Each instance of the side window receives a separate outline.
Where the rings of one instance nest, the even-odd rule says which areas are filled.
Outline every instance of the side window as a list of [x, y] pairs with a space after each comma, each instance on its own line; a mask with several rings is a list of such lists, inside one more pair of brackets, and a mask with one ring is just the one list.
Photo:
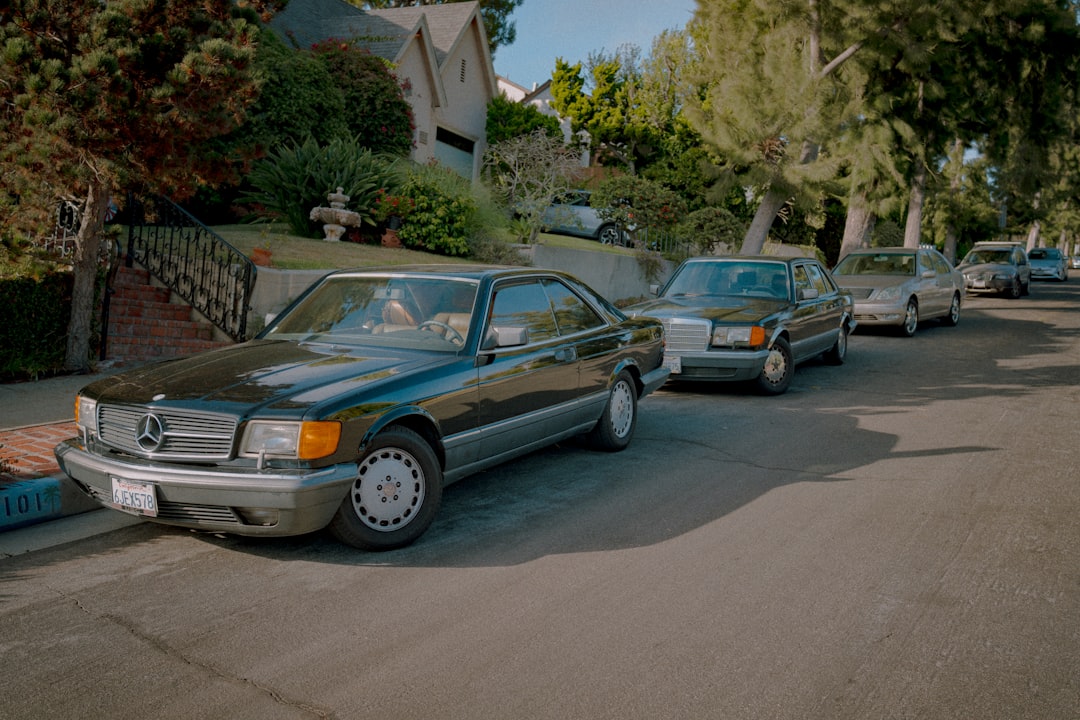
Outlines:
[[917, 252], [917, 275], [921, 276], [924, 273], [933, 269], [929, 253], [921, 252]]
[[947, 261], [943, 256], [938, 253], [932, 253], [931, 257], [934, 266], [934, 270], [940, 275], [947, 275], [952, 271]]
[[799, 265], [794, 268], [793, 272], [795, 281], [796, 293], [796, 298], [800, 300], [802, 291], [809, 289], [813, 287], [805, 266]]
[[549, 297], [554, 313], [559, 334], [563, 336], [602, 326], [604, 321], [596, 312], [579, 297], [568, 288], [560, 282], [551, 279], [542, 281]]
[[832, 291], [826, 278], [816, 265], [811, 264], [807, 264], [803, 266], [805, 268], [813, 287], [818, 290], [819, 295], [826, 295]]
[[496, 288], [492, 306], [490, 325], [498, 327], [523, 327], [527, 329], [529, 342], [541, 341], [557, 335], [555, 320], [548, 297], [538, 281], [510, 284]]

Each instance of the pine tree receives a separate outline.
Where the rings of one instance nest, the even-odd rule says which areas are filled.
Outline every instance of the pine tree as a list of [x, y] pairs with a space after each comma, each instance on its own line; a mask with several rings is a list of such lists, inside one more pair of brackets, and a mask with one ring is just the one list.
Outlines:
[[[0, 107], [0, 169], [11, 208], [8, 232], [41, 230], [61, 198], [81, 200], [82, 218], [74, 250], [74, 287], [64, 369], [81, 371], [89, 366], [96, 272], [109, 199], [129, 189], [164, 191], [181, 200], [202, 184], [214, 184], [234, 168], [208, 148], [207, 141], [237, 128], [259, 88], [252, 70], [259, 21], [251, 9], [242, 10], [229, 0], [164, 0], [152, 3], [135, 0], [110, 0], [106, 3], [59, 0], [13, 0], [0, 13]], [[272, 9], [264, 4], [256, 7], [267, 16]]]

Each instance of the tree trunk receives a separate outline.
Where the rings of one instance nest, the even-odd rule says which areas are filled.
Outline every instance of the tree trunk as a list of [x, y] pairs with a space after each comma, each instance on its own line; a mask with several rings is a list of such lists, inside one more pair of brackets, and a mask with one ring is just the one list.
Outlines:
[[75, 244], [73, 263], [73, 286], [71, 302], [71, 312], [68, 326], [64, 371], [79, 372], [88, 370], [90, 365], [93, 322], [97, 308], [95, 294], [99, 254], [103, 234], [104, 220], [109, 198], [109, 189], [105, 184], [91, 183], [86, 196], [79, 229]]
[[1032, 223], [1027, 236], [1026, 251], [1030, 252], [1030, 251], [1039, 246], [1040, 238], [1041, 225], [1039, 221], [1035, 219]]
[[849, 199], [849, 205], [839, 257], [843, 257], [853, 250], [869, 246], [870, 237], [876, 221], [876, 215], [870, 209], [864, 193], [853, 193]]
[[904, 248], [918, 248], [921, 240], [921, 225], [925, 195], [925, 188], [927, 172], [925, 164], [918, 157], [916, 171], [912, 180], [905, 228], [904, 243]]
[[771, 187], [762, 199], [746, 234], [740, 250], [741, 254], [752, 255], [761, 253], [773, 223], [779, 211], [787, 201], [787, 196]]

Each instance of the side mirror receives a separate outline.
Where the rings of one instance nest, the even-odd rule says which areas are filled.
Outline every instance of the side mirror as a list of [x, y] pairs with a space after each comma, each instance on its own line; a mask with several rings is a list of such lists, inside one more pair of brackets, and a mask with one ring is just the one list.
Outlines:
[[927, 270], [922, 273], [921, 276], [924, 279], [931, 279], [936, 277], [937, 273], [933, 270]]
[[526, 327], [502, 327], [490, 326], [486, 333], [480, 349], [484, 351], [494, 350], [500, 348], [523, 346], [528, 343], [528, 332]]
[[819, 298], [819, 291], [814, 288], [807, 288], [799, 290], [798, 294], [799, 300], [811, 300]]
[[650, 293], [654, 296], [658, 296], [660, 291], [660, 284], [650, 284], [649, 289]]

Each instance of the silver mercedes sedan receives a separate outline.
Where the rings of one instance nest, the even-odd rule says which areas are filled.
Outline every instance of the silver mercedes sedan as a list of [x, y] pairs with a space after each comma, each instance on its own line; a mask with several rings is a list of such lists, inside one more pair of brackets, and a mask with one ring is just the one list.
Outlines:
[[963, 275], [955, 269], [941, 253], [932, 248], [897, 248], [860, 248], [847, 254], [832, 271], [834, 279], [844, 289], [850, 291], [854, 300], [855, 319], [862, 326], [895, 326], [903, 336], [912, 337], [921, 321], [939, 317], [946, 325], [955, 326], [958, 322], [965, 285]]

